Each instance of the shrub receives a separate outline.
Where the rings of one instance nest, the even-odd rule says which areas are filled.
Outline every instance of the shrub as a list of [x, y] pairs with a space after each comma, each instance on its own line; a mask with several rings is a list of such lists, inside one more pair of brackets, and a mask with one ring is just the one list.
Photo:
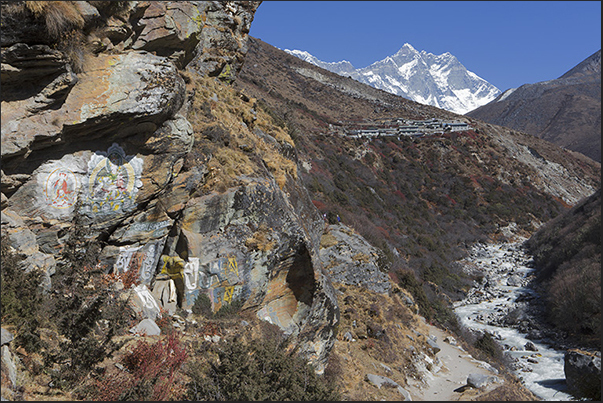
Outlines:
[[206, 367], [199, 363], [194, 363], [188, 366], [187, 374], [191, 379], [187, 386], [186, 398], [192, 400], [212, 400], [216, 401], [233, 400], [244, 401], [267, 400], [286, 400], [309, 401], [340, 400], [340, 396], [332, 384], [328, 384], [324, 378], [316, 374], [312, 366], [294, 353], [287, 353], [284, 345], [272, 338], [257, 340], [247, 343], [237, 340], [222, 342], [217, 350], [218, 359]]
[[216, 318], [221, 319], [232, 318], [238, 315], [244, 303], [242, 300], [237, 298], [226, 304], [222, 304], [220, 308], [213, 316]]
[[503, 358], [503, 353], [501, 348], [492, 337], [488, 332], [484, 332], [484, 334], [476, 340], [473, 346], [485, 354], [490, 358], [495, 360], [497, 362], [502, 362]]
[[204, 293], [199, 293], [197, 297], [194, 302], [193, 306], [191, 308], [192, 312], [197, 315], [201, 315], [205, 317], [210, 318], [213, 314], [211, 306], [211, 301], [209, 297]]
[[93, 380], [87, 388], [86, 397], [93, 400], [112, 401], [123, 401], [146, 400], [158, 401], [169, 400], [180, 400], [184, 391], [184, 385], [179, 382], [179, 377], [181, 368], [188, 356], [185, 346], [181, 342], [176, 333], [167, 336], [166, 340], [160, 340], [155, 343], [151, 344], [144, 340], [139, 341], [135, 348], [123, 356], [121, 360], [124, 370], [117, 371], [113, 370]]
[[44, 296], [39, 286], [42, 278], [42, 273], [36, 270], [26, 272], [18, 263], [23, 259], [10, 250], [8, 238], [2, 237], [1, 244], [1, 262], [0, 269], [2, 290], [1, 295], [1, 316], [3, 325], [10, 324], [15, 326], [17, 330], [14, 343], [23, 347], [27, 351], [36, 353], [43, 345], [38, 328], [44, 320]]

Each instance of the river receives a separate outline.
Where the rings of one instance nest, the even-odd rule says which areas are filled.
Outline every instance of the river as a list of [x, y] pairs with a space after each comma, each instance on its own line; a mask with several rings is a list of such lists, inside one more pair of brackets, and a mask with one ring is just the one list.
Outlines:
[[[464, 300], [455, 303], [455, 312], [464, 327], [474, 331], [488, 331], [503, 349], [505, 354], [510, 358], [513, 371], [522, 381], [525, 387], [544, 400], [576, 400], [573, 396], [566, 392], [564, 368], [564, 350], [555, 348], [544, 338], [529, 339], [528, 334], [517, 329], [526, 329], [526, 326], [507, 326], [506, 318], [511, 314], [518, 313], [517, 309], [526, 299], [539, 298], [537, 294], [526, 285], [533, 275], [533, 270], [530, 258], [520, 246], [525, 239], [517, 238], [514, 242], [505, 243], [477, 244], [472, 250], [469, 256], [460, 262], [466, 272], [483, 275], [482, 281], [477, 281]], [[517, 317], [514, 323], [518, 324]]]

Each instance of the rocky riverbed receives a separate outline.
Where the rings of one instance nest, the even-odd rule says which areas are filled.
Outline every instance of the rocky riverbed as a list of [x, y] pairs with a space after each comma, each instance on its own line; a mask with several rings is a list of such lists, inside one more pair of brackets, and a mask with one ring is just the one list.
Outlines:
[[478, 278], [464, 300], [455, 303], [455, 311], [461, 322], [470, 331], [478, 333], [489, 332], [503, 349], [513, 371], [533, 393], [544, 400], [572, 400], [573, 396], [567, 393], [564, 370], [564, 352], [569, 347], [564, 341], [564, 335], [548, 328], [542, 322], [542, 304], [540, 295], [529, 285], [534, 276], [533, 262], [522, 246], [524, 239], [518, 237], [514, 242], [506, 243], [478, 244], [474, 246], [469, 256], [460, 262], [465, 272]]

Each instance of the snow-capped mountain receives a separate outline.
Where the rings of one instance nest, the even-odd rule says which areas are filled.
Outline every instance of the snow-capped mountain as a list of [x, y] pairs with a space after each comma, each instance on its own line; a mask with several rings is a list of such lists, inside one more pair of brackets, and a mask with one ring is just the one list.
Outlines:
[[464, 114], [490, 102], [500, 94], [500, 90], [464, 67], [454, 56], [447, 52], [441, 55], [416, 50], [407, 42], [397, 53], [373, 64], [364, 68], [356, 69], [349, 61], [333, 62], [324, 62], [305, 51], [284, 49], [284, 51], [303, 60], [340, 75], [350, 76], [358, 81], [420, 103], [431, 105], [460, 114]]

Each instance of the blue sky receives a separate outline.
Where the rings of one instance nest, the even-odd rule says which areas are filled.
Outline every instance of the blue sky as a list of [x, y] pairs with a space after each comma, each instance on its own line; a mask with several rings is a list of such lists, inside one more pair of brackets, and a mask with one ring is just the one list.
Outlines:
[[348, 60], [357, 68], [362, 68], [397, 52], [404, 43], [410, 43], [416, 50], [423, 50], [438, 55], [449, 51], [468, 69], [497, 87], [502, 91], [528, 83], [533, 83], [557, 78], [601, 48], [601, 1], [264, 1], [257, 10], [249, 34], [279, 48], [305, 50], [324, 61], [330, 62]]

